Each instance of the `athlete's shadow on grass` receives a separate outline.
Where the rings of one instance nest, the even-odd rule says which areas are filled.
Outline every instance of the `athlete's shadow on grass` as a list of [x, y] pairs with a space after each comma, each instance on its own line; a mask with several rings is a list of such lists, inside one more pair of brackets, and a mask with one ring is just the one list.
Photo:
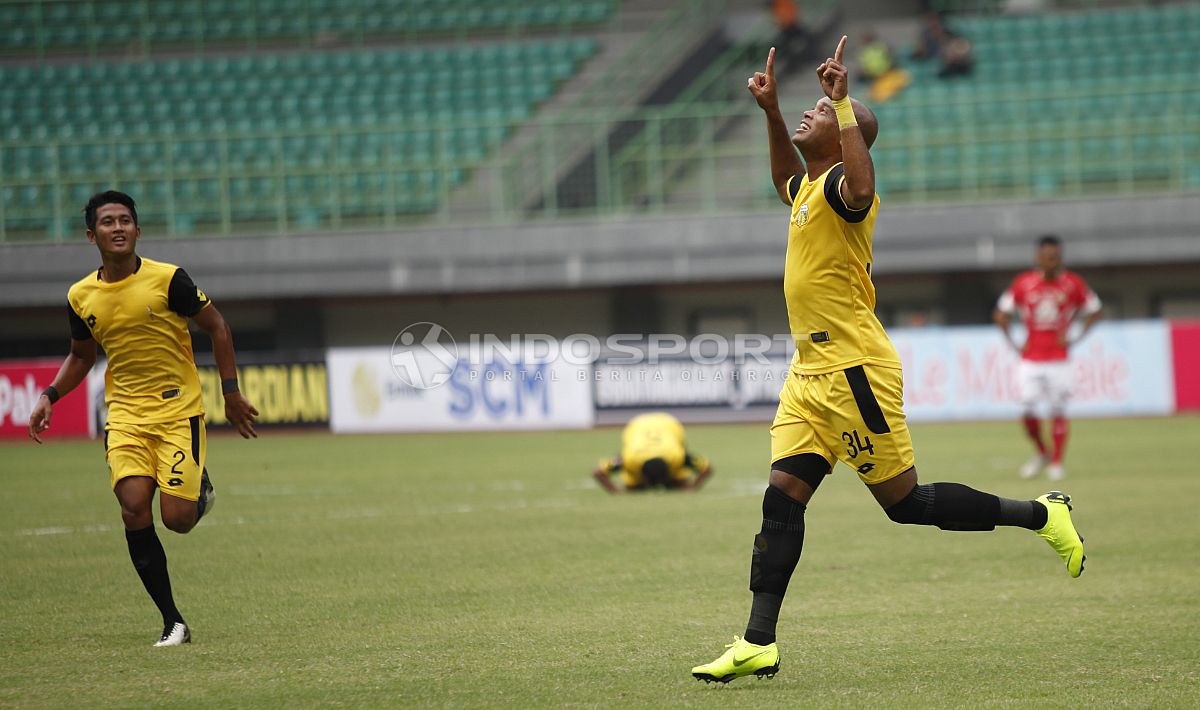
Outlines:
[[733, 681], [724, 684], [715, 682], [707, 683], [700, 681], [693, 681], [694, 684], [699, 686], [693, 691], [702, 692], [728, 693], [733, 692], [758, 692], [777, 691], [781, 688], [771, 679], [759, 681], [750, 678], [750, 682], [741, 682]]

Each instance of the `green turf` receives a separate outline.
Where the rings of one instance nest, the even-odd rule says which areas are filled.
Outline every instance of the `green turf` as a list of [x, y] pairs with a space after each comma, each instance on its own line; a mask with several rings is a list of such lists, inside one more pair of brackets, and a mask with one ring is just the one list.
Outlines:
[[[98, 442], [0, 444], [0, 707], [184, 706], [189, 707], [640, 707], [1180, 707], [1200, 705], [1200, 487], [1194, 442], [1200, 439], [1200, 418], [1076, 422], [1068, 461], [1078, 524], [1088, 540], [1087, 571], [1072, 581], [1053, 551], [1027, 530], [955, 533], [891, 524], [845, 466], [824, 485], [808, 511], [805, 551], [780, 620], [782, 670], [774, 680], [742, 679], [722, 688], [692, 681], [689, 667], [714, 658], [745, 624], [750, 543], [758, 528], [768, 439], [765, 425], [690, 427], [692, 448], [712, 458], [718, 473], [699, 494], [604, 495], [587, 476], [591, 465], [616, 447], [617, 432], [345, 437], [269, 433], [256, 442], [213, 436], [208, 457], [220, 500], [214, 516], [186, 537], [161, 530], [180, 607], [194, 628], [195, 643], [179, 649], [152, 649], [159, 619], [130, 566]], [[1015, 423], [914, 426], [923, 480], [957, 480], [1007, 497], [1033, 497], [1049, 487], [1014, 475], [1027, 453]]]

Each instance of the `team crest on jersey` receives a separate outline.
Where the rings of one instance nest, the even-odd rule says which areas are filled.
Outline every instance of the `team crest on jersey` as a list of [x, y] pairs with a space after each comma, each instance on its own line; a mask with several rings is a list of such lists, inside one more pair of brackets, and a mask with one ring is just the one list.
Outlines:
[[809, 208], [806, 202], [800, 206], [800, 207], [793, 219], [794, 224], [799, 227], [804, 227], [808, 221], [809, 213]]

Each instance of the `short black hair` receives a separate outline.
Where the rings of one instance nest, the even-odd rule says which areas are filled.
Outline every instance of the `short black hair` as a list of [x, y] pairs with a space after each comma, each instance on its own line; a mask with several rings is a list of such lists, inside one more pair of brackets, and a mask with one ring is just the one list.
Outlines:
[[1062, 247], [1062, 240], [1057, 235], [1049, 234], [1040, 236], [1036, 244], [1040, 248], [1048, 246]]
[[88, 229], [94, 232], [96, 221], [96, 211], [105, 204], [120, 204], [126, 206], [130, 211], [135, 227], [139, 223], [134, 199], [127, 194], [119, 191], [110, 190], [94, 194], [88, 201], [83, 211], [85, 216], [85, 222]]
[[665, 461], [661, 458], [652, 458], [643, 463], [641, 473], [646, 487], [654, 488], [666, 486], [668, 477], [668, 467]]
[[861, 102], [856, 99], [851, 99], [853, 113], [858, 124], [865, 143], [868, 149], [872, 147], [878, 135], [879, 129], [879, 122], [873, 111], [866, 104]]

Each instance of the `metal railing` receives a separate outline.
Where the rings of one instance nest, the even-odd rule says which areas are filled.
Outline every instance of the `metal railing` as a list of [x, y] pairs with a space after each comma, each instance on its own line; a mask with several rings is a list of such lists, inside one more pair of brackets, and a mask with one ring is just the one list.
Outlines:
[[[211, 49], [221, 50], [278, 47], [360, 46], [379, 40], [473, 39], [482, 36], [515, 36], [535, 32], [571, 32], [577, 29], [624, 29], [621, 13], [614, 11], [620, 0], [589, 0], [588, 4], [560, 2], [541, 13], [541, 7], [519, 2], [484, 3], [464, 2], [448, 4], [433, 13], [418, 3], [393, 2], [389, 7], [370, 0], [342, 0], [338, 8], [317, 0], [288, 0], [282, 3], [257, 0], [243, 2], [245, 13], [228, 13], [229, 3], [173, 3], [145, 0], [0, 0], [0, 19], [9, 25], [0, 30], [8, 35], [0, 45], [0, 56], [42, 59], [57, 55], [84, 55], [89, 57], [140, 56], [161, 51], [203, 53]], [[170, 6], [168, 13], [157, 9]]]
[[[1005, 3], [1001, 0], [930, 0], [927, 5], [932, 9], [942, 12], [973, 14], [997, 14], [1005, 11]], [[1129, 0], [1054, 0], [1046, 10], [1087, 9], [1085, 10], [1126, 8], [1132, 5], [1140, 5], [1147, 6], [1155, 4], [1150, 0], [1133, 1]]]
[[[418, 222], [471, 225], [578, 216], [635, 214], [662, 211], [732, 212], [773, 203], [766, 138], [682, 143], [669, 139], [674, 135], [716, 136], [729, 122], [759, 121], [759, 110], [748, 100], [642, 109], [620, 115], [572, 114], [539, 121], [539, 131], [555, 142], [566, 136], [605, 134], [616, 120], [635, 123], [645, 137], [644, 150], [619, 156], [600, 151], [594, 155], [595, 194], [561, 202], [587, 205], [576, 210], [548, 202], [530, 211], [514, 171], [531, 170], [527, 180], [552, 185], [559, 171], [554, 160], [531, 166], [519, 161], [477, 161], [457, 154], [454, 132], [480, 124], [450, 121], [418, 129], [398, 125], [373, 128], [115, 138], [0, 145], [0, 241], [55, 240], [77, 233], [82, 200], [91, 189], [126, 188], [140, 201], [143, 221], [160, 224], [167, 235], [285, 233], [316, 229], [390, 228]], [[1163, 92], [1155, 87], [1153, 104], [1177, 120], [1149, 124], [1136, 120], [1137, 112], [1123, 112], [1081, 125], [1032, 126], [1025, 123], [983, 128], [964, 122], [956, 129], [884, 125], [874, 152], [881, 193], [890, 201], [981, 200], [1003, 197], [1200, 189], [1200, 114], [1186, 112], [1187, 91]], [[4, 159], [14, 147], [43, 149], [50, 158], [43, 174], [18, 177]], [[432, 154], [417, 161], [391, 147], [405, 143], [405, 131], [433, 132]], [[108, 158], [91, 174], [62, 160], [64, 155], [83, 144], [104, 151]], [[231, 144], [247, 139], [261, 141], [271, 149], [249, 166], [231, 161]], [[200, 142], [217, 148], [201, 168], [181, 166], [174, 156], [185, 155]], [[319, 154], [296, 156], [288, 148], [316, 135], [330, 138]], [[384, 150], [368, 158], [346, 147], [375, 133]], [[164, 159], [152, 163], [118, 160], [138, 144], [147, 152], [160, 151]], [[472, 175], [472, 198], [448, 209], [450, 192]], [[1083, 90], [1044, 99], [1023, 95], [1024, 102], [1071, 101], [1090, 95]], [[969, 115], [978, 108], [965, 100], [941, 106], [946, 111]], [[623, 173], [636, 171], [642, 187], [631, 193], [622, 188]], [[789, 102], [784, 116], [796, 117], [809, 105]], [[1158, 158], [1147, 162], [1143, 144], [1150, 144]], [[1130, 101], [1150, 100], [1131, 89]], [[1054, 156], [1038, 154], [1048, 145], [1056, 148]]]
[[[610, 126], [626, 111], [633, 112], [642, 96], [647, 79], [658, 75], [656, 70], [672, 65], [682, 51], [701, 33], [709, 29], [726, 10], [727, 0], [679, 0], [652, 26], [646, 29], [631, 47], [578, 95], [559, 111], [556, 117], [525, 137], [503, 157], [510, 196], [520, 203], [536, 201], [552, 216], [558, 209], [556, 182], [561, 176], [591, 151], [608, 152], [607, 140]], [[603, 115], [603, 121], [575, 121], [572, 116]], [[596, 184], [599, 190], [609, 182], [605, 179]]]

